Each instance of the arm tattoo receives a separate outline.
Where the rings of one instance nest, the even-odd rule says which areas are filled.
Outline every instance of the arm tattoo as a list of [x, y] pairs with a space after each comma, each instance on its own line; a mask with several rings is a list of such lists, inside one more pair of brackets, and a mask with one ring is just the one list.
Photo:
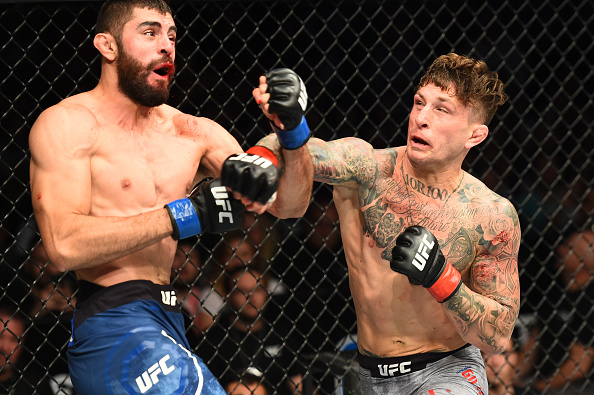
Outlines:
[[[475, 242], [477, 247], [476, 257], [470, 261], [452, 259], [451, 248], [448, 252], [448, 260], [461, 271], [470, 265], [470, 279], [445, 306], [462, 336], [473, 336], [494, 352], [501, 352], [505, 349], [498, 340], [510, 337], [519, 312], [520, 298], [517, 255], [520, 241], [520, 229], [517, 215], [510, 203], [500, 201], [478, 216], [474, 232], [480, 239]], [[464, 230], [470, 234], [471, 229]]]
[[310, 140], [308, 147], [313, 163], [315, 180], [331, 184], [341, 184], [349, 182], [354, 182], [361, 185], [369, 185], [377, 176], [377, 163], [375, 163], [374, 150], [370, 145], [362, 140], [355, 138], [347, 138], [336, 141], [326, 142], [315, 139]]

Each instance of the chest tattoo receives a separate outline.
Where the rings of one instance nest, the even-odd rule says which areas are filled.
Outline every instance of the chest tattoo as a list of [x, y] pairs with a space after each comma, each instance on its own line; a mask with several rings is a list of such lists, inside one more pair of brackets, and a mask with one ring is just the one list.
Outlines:
[[404, 177], [404, 181], [405, 185], [414, 190], [428, 197], [433, 199], [442, 201], [446, 201], [451, 194], [445, 189], [436, 188], [429, 185], [426, 186], [424, 183], [405, 173]]
[[[398, 181], [391, 179], [377, 185], [377, 193], [373, 195], [375, 200], [364, 206], [362, 210], [366, 235], [373, 238], [377, 247], [384, 248], [382, 259], [391, 260], [391, 252], [398, 234], [407, 227], [413, 225], [420, 225], [431, 231], [443, 243], [442, 248], [444, 252], [448, 249], [454, 261], [464, 266], [468, 265], [474, 256], [471, 232], [465, 229], [468, 219], [468, 214], [456, 209], [454, 192], [451, 196], [451, 203], [447, 205], [430, 200], [425, 201], [418, 199], [416, 195], [412, 195], [407, 191], [405, 181]], [[447, 192], [439, 191], [440, 196], [446, 196], [445, 204], [448, 200]]]

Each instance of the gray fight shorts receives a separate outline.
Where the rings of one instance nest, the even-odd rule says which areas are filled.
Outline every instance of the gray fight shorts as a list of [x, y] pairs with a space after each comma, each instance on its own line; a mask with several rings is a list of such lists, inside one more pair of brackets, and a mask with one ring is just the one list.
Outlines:
[[360, 366], [361, 394], [370, 395], [480, 395], [488, 395], [488, 385], [484, 363], [480, 350], [474, 346], [468, 344], [458, 349], [443, 353], [432, 352], [401, 357], [383, 358], [370, 357], [358, 354], [358, 358]]

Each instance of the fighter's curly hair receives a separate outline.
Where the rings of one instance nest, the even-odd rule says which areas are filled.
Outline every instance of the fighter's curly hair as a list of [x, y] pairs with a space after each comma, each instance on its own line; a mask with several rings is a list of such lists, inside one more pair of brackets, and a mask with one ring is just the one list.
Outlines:
[[505, 103], [509, 96], [504, 91], [505, 85], [499, 78], [497, 73], [489, 70], [485, 62], [454, 53], [438, 56], [429, 67], [417, 86], [417, 90], [430, 83], [451, 93], [465, 105], [471, 105], [473, 109], [473, 120], [488, 125], [491, 121], [498, 107]]
[[133, 12], [135, 8], [146, 8], [157, 11], [163, 14], [172, 14], [171, 8], [166, 0], [108, 0], [101, 6], [95, 28], [95, 33], [110, 33], [120, 43], [124, 25], [133, 17]]

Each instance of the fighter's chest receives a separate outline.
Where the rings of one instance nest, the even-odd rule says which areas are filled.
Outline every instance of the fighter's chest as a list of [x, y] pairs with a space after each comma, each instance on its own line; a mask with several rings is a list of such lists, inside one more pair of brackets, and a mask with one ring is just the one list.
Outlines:
[[374, 240], [377, 247], [384, 248], [383, 255], [384, 259], [389, 259], [397, 236], [406, 228], [413, 225], [423, 226], [434, 234], [439, 241], [443, 252], [454, 262], [460, 260], [468, 262], [476, 255], [475, 247], [480, 236], [476, 230], [477, 224], [473, 217], [460, 201], [456, 197], [439, 199], [435, 199], [418, 193], [412, 193], [401, 184], [392, 184], [392, 187], [380, 189], [373, 193], [367, 194], [374, 199], [362, 206], [361, 210], [365, 226], [365, 233]]
[[197, 170], [201, 155], [199, 146], [194, 142], [172, 136], [157, 133], [150, 136], [116, 136], [98, 141], [96, 148], [96, 153], [91, 159], [91, 168], [93, 189], [96, 194], [118, 198], [123, 202], [129, 199], [138, 203], [142, 202], [149, 207], [163, 199], [179, 198], [189, 190]]
[[435, 234], [448, 232], [454, 220], [461, 217], [456, 202], [448, 192], [433, 188], [421, 191], [413, 190], [402, 181], [398, 182], [391, 180], [388, 182], [378, 183], [376, 188], [365, 192], [361, 202], [362, 212], [367, 226], [371, 229], [376, 229], [381, 232], [388, 231], [392, 233], [399, 233], [401, 227], [407, 227], [413, 225], [420, 225], [426, 227]]

